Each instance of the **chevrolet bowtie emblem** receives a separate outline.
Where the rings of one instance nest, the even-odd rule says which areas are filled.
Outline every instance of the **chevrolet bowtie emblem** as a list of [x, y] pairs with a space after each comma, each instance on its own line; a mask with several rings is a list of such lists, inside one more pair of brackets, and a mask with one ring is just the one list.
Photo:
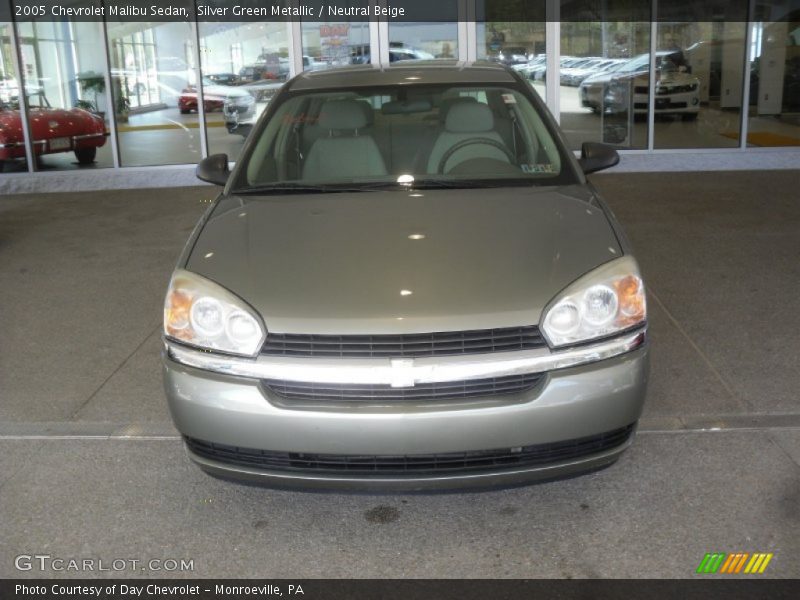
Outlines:
[[391, 359], [390, 362], [392, 368], [391, 375], [391, 382], [390, 384], [392, 388], [397, 388], [414, 387], [415, 383], [414, 376], [414, 359]]

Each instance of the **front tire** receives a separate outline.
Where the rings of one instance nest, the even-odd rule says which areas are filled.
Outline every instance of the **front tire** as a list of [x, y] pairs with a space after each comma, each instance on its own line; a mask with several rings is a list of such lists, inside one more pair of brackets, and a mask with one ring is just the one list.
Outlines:
[[74, 152], [79, 164], [86, 165], [94, 163], [96, 155], [97, 149], [96, 147], [91, 147], [89, 148], [77, 148]]
[[687, 122], [696, 121], [699, 113], [685, 113], [681, 115], [682, 120]]
[[189, 114], [191, 113], [191, 109], [187, 109], [181, 108], [180, 110], [180, 114], [185, 115]]

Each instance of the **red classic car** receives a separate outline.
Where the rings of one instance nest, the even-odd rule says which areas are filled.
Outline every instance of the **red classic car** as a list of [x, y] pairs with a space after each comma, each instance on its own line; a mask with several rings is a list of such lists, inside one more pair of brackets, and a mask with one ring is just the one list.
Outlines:
[[[30, 122], [30, 128], [33, 139], [33, 150], [35, 155], [40, 155], [74, 151], [79, 164], [89, 164], [94, 161], [97, 149], [106, 143], [105, 125], [102, 117], [78, 108], [68, 109], [52, 108], [42, 92], [28, 95]], [[3, 161], [25, 157], [25, 150], [19, 101], [15, 98], [8, 102], [0, 102], [0, 168]]]

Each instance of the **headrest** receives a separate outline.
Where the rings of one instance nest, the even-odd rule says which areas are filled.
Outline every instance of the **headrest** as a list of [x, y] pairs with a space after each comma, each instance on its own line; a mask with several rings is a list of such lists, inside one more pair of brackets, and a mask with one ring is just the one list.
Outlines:
[[476, 103], [456, 103], [450, 109], [446, 117], [445, 128], [448, 132], [457, 133], [473, 133], [484, 132], [492, 130], [494, 126], [494, 118], [490, 108], [486, 104]]
[[366, 125], [369, 126], [374, 124], [375, 116], [375, 112], [368, 100], [357, 100], [357, 102], [364, 113], [366, 120]]
[[439, 104], [439, 108], [438, 117], [440, 122], [445, 123], [447, 115], [450, 110], [455, 104], [466, 103], [474, 103], [478, 100], [473, 96], [450, 96], [442, 99]]
[[367, 116], [361, 102], [356, 100], [346, 99], [344, 100], [332, 100], [325, 103], [322, 107], [319, 118], [319, 126], [325, 130], [355, 130], [363, 128], [367, 125]]

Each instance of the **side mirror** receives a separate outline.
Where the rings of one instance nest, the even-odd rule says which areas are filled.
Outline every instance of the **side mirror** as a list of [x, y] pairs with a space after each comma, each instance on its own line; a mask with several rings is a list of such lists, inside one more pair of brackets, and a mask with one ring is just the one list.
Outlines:
[[207, 157], [199, 162], [196, 168], [196, 175], [200, 180], [220, 186], [224, 186], [226, 183], [230, 174], [228, 163], [228, 156], [225, 154], [215, 154]]
[[620, 159], [619, 155], [614, 148], [606, 144], [594, 142], [583, 142], [579, 162], [585, 174], [588, 174], [609, 168], [618, 164]]

